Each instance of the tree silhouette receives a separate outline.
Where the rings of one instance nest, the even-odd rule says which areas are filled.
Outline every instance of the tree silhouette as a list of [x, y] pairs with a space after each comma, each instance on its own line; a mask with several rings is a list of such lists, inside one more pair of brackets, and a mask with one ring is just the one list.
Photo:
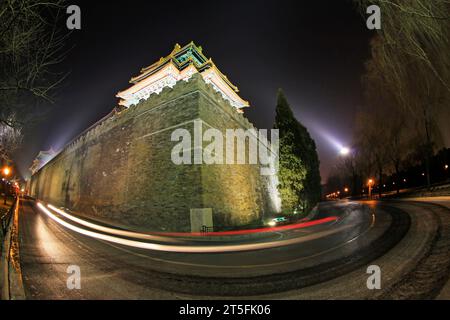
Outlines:
[[281, 88], [278, 92], [275, 123], [273, 127], [280, 130], [280, 165], [279, 176], [280, 184], [279, 188], [282, 200], [283, 211], [287, 211], [294, 210], [298, 208], [304, 212], [306, 212], [313, 208], [321, 198], [321, 181], [319, 167], [319, 162], [315, 143], [304, 126], [295, 118], [287, 100]]

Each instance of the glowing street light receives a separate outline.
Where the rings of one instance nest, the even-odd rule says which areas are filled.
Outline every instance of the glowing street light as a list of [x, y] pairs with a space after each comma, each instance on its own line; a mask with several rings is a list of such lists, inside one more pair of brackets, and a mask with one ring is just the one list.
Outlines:
[[[7, 187], [6, 183], [7, 183], [6, 179], [2, 179], [4, 183], [4, 205], [8, 204], [7, 203], [6, 199], [7, 195]], [[7, 166], [6, 166], [2, 169], [2, 173], [5, 177], [5, 178], [11, 173], [11, 169]]]
[[446, 164], [444, 167], [445, 170], [448, 170], [449, 166], [449, 165]]
[[350, 153], [350, 149], [346, 147], [341, 147], [339, 152], [341, 156], [346, 156]]
[[374, 186], [374, 181], [373, 179], [369, 179], [368, 182], [369, 199], [371, 199], [372, 190], [373, 184]]
[[9, 167], [5, 166], [2, 171], [3, 175], [6, 177], [11, 173], [11, 169]]
[[349, 192], [349, 188], [345, 187], [344, 191], [346, 192], [344, 193], [348, 193]]

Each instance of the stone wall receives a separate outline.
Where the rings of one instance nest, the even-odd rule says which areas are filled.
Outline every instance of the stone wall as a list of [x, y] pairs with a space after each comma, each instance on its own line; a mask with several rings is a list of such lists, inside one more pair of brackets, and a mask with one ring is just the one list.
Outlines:
[[201, 119], [205, 126], [211, 126], [223, 131], [228, 128], [252, 128], [251, 124], [231, 106], [198, 75], [194, 75], [188, 82], [181, 81], [172, 88], [166, 88], [159, 95], [154, 94], [137, 105], [103, 120], [70, 143], [66, 148], [33, 176], [31, 182], [31, 195], [50, 203], [89, 215], [105, 218], [111, 221], [150, 231], [190, 231], [190, 208], [212, 208], [214, 225], [219, 228], [249, 224], [262, 219], [263, 215], [273, 211], [268, 199], [264, 179], [259, 175], [259, 165], [175, 165], [171, 160], [171, 151], [176, 142], [171, 142], [171, 133], [177, 128], [185, 128], [193, 134], [194, 120]]

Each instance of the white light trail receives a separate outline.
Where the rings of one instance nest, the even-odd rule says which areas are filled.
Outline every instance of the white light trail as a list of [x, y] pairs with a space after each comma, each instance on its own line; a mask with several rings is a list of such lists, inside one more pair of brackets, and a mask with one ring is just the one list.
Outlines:
[[261, 243], [217, 246], [196, 246], [172, 245], [158, 244], [138, 241], [136, 240], [125, 239], [88, 230], [78, 227], [67, 222], [58, 217], [45, 207], [42, 203], [38, 202], [37, 205], [40, 210], [53, 220], [64, 227], [80, 234], [101, 240], [127, 246], [132, 247], [157, 251], [188, 253], [212, 253], [227, 252], [246, 251], [272, 248], [301, 243], [339, 232], [354, 227], [354, 225], [347, 225], [338, 227], [322, 232], [314, 233], [307, 237], [302, 237], [285, 240]]
[[166, 237], [164, 237], [134, 232], [107, 227], [95, 224], [81, 219], [73, 216], [58, 208], [50, 204], [46, 205], [54, 211], [63, 216], [81, 225], [100, 231], [121, 236], [150, 240], [153, 240], [169, 242], [175, 242], [179, 243], [180, 241]]

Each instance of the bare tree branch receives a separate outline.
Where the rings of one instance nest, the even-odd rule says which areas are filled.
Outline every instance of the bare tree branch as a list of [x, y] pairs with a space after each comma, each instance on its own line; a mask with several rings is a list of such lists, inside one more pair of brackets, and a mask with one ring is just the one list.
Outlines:
[[[0, 128], [9, 128], [18, 134], [22, 134], [24, 128], [35, 118], [37, 113], [42, 113], [39, 107], [43, 101], [53, 103], [56, 90], [66, 77], [66, 73], [58, 72], [56, 67], [62, 62], [67, 53], [65, 46], [69, 33], [60, 23], [65, 0], [42, 1], [38, 0], [1, 0], [0, 6]], [[6, 152], [3, 145], [2, 152]], [[21, 140], [13, 139], [17, 142]]]

